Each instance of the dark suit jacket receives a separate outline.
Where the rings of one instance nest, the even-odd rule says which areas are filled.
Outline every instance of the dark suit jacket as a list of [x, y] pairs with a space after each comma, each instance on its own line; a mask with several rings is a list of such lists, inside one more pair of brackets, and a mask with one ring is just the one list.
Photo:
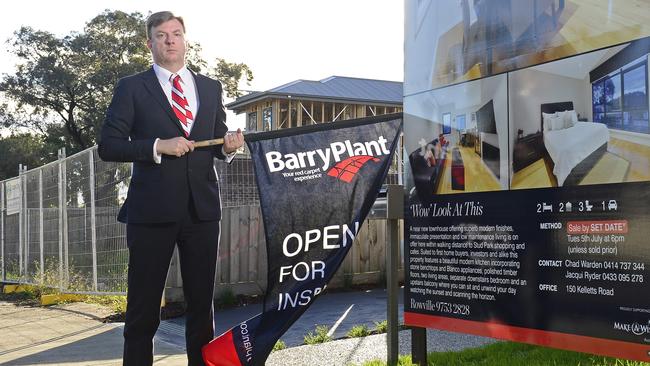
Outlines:
[[[124, 78], [118, 81], [102, 128], [98, 153], [104, 161], [133, 162], [133, 170], [126, 201], [120, 211], [117, 220], [127, 223], [153, 223], [176, 222], [187, 213], [189, 198], [193, 199], [198, 218], [202, 220], [219, 220], [221, 215], [218, 179], [213, 164], [213, 157], [224, 159], [221, 145], [204, 149], [197, 149], [181, 157], [162, 155], [162, 164], [156, 164], [153, 159], [153, 145], [156, 138], [165, 139], [184, 136], [181, 125], [161, 87], [153, 69]], [[193, 72], [199, 105], [189, 139], [196, 141], [223, 137], [227, 130], [225, 123], [225, 112], [222, 100], [222, 85], [217, 81]]]

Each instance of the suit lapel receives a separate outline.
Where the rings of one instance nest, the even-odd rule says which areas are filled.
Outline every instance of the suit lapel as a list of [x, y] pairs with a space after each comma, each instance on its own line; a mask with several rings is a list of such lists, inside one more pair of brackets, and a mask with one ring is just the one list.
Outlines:
[[143, 74], [143, 77], [145, 81], [145, 87], [158, 103], [163, 110], [165, 111], [173, 123], [178, 127], [181, 132], [184, 132], [180, 122], [174, 113], [167, 97], [164, 93], [152, 66], [148, 71]]
[[190, 136], [191, 137], [200, 135], [200, 130], [203, 126], [199, 124], [206, 120], [203, 115], [204, 111], [209, 111], [211, 102], [210, 97], [210, 85], [209, 81], [202, 76], [191, 71], [192, 75], [193, 75], [197, 93], [197, 99], [199, 100], [199, 104]]

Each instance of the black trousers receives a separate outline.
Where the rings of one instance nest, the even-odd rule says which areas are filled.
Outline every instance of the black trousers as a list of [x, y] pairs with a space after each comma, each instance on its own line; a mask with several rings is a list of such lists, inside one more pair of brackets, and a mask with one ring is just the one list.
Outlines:
[[219, 221], [199, 221], [194, 213], [194, 209], [190, 207], [186, 218], [180, 222], [167, 224], [127, 224], [127, 240], [129, 252], [127, 307], [124, 334], [124, 343], [123, 366], [144, 366], [153, 364], [153, 338], [160, 323], [160, 303], [174, 247], [178, 244], [185, 300], [187, 305], [186, 316], [186, 346], [189, 365], [204, 365], [201, 353], [201, 347], [214, 338], [213, 303], [213, 295], [219, 236]]

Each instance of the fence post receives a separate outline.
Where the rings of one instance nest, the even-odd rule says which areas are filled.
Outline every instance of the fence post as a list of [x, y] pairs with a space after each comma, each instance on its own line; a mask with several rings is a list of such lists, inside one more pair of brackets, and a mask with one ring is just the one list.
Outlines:
[[4, 238], [5, 238], [4, 225], [4, 221], [5, 213], [4, 215], [5, 200], [4, 196], [5, 186], [4, 182], [0, 182], [0, 257], [1, 261], [0, 265], [1, 271], [1, 275], [0, 279], [4, 281], [6, 280], [5, 269], [5, 255], [4, 251], [5, 247]]
[[25, 234], [24, 230], [25, 226], [24, 222], [25, 221], [25, 207], [24, 202], [25, 192], [23, 172], [24, 170], [22, 164], [19, 164], [19, 176], [21, 191], [20, 207], [19, 216], [19, 241], [18, 245], [19, 259], [19, 281], [22, 279], [24, 267], [24, 262], [26, 261], [24, 257], [25, 253], [25, 248], [23, 243]]
[[403, 204], [403, 187], [399, 185], [387, 185], [387, 237], [386, 260], [387, 282], [387, 349], [387, 365], [392, 366], [397, 365], [398, 357], [398, 332], [399, 334], [398, 301], [399, 292], [398, 285], [399, 238], [399, 219], [403, 218], [403, 213], [404, 209]]
[[64, 233], [63, 216], [65, 201], [63, 198], [65, 190], [65, 186], [63, 185], [62, 170], [63, 159], [65, 158], [65, 149], [61, 148], [57, 153], [58, 165], [57, 163], [58, 171], [58, 177], [57, 181], [58, 189], [58, 208], [59, 212], [58, 219], [58, 254], [59, 262], [58, 260], [59, 278], [59, 289], [63, 290], [64, 285], [63, 268], [63, 231]]
[[22, 185], [22, 201], [24, 213], [24, 217], [23, 222], [25, 235], [23, 237], [24, 259], [24, 274], [22, 278], [21, 282], [28, 283], [33, 282], [29, 277], [29, 267], [30, 259], [29, 246], [29, 242], [31, 238], [30, 221], [30, 214], [27, 201], [27, 173], [26, 175], [28, 169], [26, 165], [23, 165], [23, 172], [21, 181]]
[[44, 281], [44, 231], [44, 224], [43, 193], [43, 170], [41, 167], [39, 170], [39, 237], [40, 259], [40, 276], [41, 281]]
[[63, 276], [64, 280], [63, 287], [67, 288], [69, 284], [69, 263], [68, 232], [67, 187], [67, 161], [65, 148], [62, 148], [61, 168], [62, 200], [62, 227], [63, 235], [62, 239], [63, 243]]
[[89, 155], [89, 183], [90, 187], [91, 223], [91, 235], [92, 253], [93, 275], [93, 291], [98, 291], [97, 264], [97, 257], [96, 234], [96, 218], [95, 195], [95, 187], [94, 164], [94, 149], [91, 149], [88, 151]]

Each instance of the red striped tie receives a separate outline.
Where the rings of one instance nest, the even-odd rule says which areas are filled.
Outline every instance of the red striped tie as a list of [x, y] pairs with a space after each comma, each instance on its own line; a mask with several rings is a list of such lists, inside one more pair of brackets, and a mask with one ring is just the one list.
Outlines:
[[190, 132], [193, 121], [193, 116], [189, 108], [189, 105], [187, 99], [183, 94], [183, 90], [180, 83], [181, 79], [179, 75], [174, 74], [171, 76], [172, 80], [172, 107], [183, 128], [186, 137], [188, 137]]

